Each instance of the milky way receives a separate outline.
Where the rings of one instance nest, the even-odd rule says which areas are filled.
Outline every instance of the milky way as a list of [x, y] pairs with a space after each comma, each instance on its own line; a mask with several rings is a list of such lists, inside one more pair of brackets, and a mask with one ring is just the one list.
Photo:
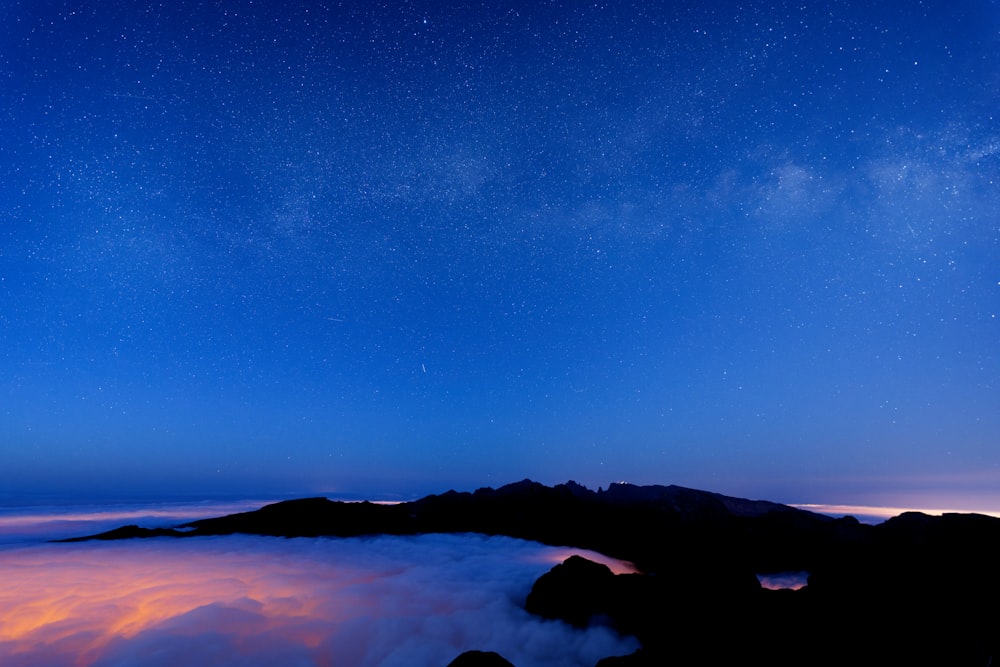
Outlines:
[[989, 2], [825, 3], [587, 3], [265, 3], [245, 2], [13, 3], [0, 18], [0, 345], [0, 486], [7, 491], [96, 495], [229, 492], [271, 494], [340, 492], [412, 495], [515, 481], [672, 483], [788, 502], [876, 504], [997, 507], [1000, 484], [1000, 358], [1000, 187], [998, 8]]

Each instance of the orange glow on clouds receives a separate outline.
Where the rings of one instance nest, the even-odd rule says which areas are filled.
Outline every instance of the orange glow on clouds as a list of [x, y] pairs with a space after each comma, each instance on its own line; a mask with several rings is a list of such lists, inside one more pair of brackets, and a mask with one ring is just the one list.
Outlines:
[[434, 535], [411, 538], [384, 537], [346, 540], [241, 537], [135, 540], [122, 542], [43, 545], [0, 550], [0, 663], [3, 667], [146, 665], [321, 665], [338, 666], [444, 665], [465, 649], [497, 650], [520, 667], [545, 664], [592, 665], [602, 657], [631, 652], [637, 645], [602, 628], [580, 631], [530, 616], [520, 607], [533, 581], [555, 563], [577, 552], [500, 537]]
[[614, 574], [634, 574], [640, 571], [630, 562], [616, 559], [606, 556], [597, 552], [567, 547], [557, 547], [546, 552], [539, 560], [548, 563], [551, 567], [564, 561], [575, 554], [592, 561], [606, 565]]

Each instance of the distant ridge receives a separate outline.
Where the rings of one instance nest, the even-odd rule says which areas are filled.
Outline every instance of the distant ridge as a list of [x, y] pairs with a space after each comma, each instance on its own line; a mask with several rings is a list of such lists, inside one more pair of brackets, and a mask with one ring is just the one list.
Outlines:
[[[828, 517], [769, 501], [749, 500], [677, 486], [640, 486], [618, 482], [594, 491], [572, 481], [551, 487], [526, 479], [494, 489], [487, 487], [471, 492], [449, 491], [410, 502], [388, 505], [365, 502], [342, 502], [319, 498], [302, 498], [267, 505], [257, 510], [191, 522], [172, 529], [145, 529], [135, 526], [63, 541], [104, 540], [168, 536], [180, 538], [239, 533], [288, 537], [344, 537], [378, 534], [399, 535], [472, 532], [521, 538], [558, 546], [572, 546], [591, 549], [632, 562], [650, 571], [677, 565], [679, 559], [707, 558], [720, 547], [718, 540], [730, 541], [740, 534], [741, 551], [757, 554], [761, 570], [781, 569], [780, 563], [769, 563], [762, 544], [755, 544], [755, 534], [763, 530], [773, 535], [780, 533], [779, 524], [793, 523], [821, 534], [836, 521]], [[664, 537], [685, 542], [684, 549], [665, 548]], [[798, 551], [814, 546], [808, 541], [781, 547]]]
[[701, 510], [712, 511], [716, 504], [721, 504], [726, 511], [735, 516], [748, 517], [758, 517], [773, 512], [805, 512], [810, 515], [823, 519], [827, 517], [786, 505], [764, 500], [751, 500], [673, 485], [665, 486], [658, 485], [638, 486], [623, 482], [617, 482], [610, 485], [606, 491], [598, 490], [599, 494], [603, 493], [613, 502], [646, 502], [657, 503], [681, 513], [689, 513]]

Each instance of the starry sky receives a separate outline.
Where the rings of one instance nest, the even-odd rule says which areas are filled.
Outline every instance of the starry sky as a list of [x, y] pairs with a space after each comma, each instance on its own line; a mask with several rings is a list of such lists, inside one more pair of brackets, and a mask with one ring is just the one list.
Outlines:
[[245, 493], [414, 495], [517, 481], [676, 484], [777, 501], [1000, 506], [1000, 6], [988, 1], [825, 2], [347, 2], [7, 0], [0, 15], [0, 465], [0, 488], [9, 494]]

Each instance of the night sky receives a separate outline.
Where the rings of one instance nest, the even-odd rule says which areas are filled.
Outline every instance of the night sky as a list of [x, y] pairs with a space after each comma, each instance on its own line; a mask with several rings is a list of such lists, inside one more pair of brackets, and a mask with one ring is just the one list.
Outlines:
[[365, 494], [403, 497], [517, 481], [674, 484], [786, 502], [883, 503], [1000, 509], [1000, 10], [996, 2], [438, 2], [106, 2], [15, 0], [0, 4], [0, 490], [9, 494]]

